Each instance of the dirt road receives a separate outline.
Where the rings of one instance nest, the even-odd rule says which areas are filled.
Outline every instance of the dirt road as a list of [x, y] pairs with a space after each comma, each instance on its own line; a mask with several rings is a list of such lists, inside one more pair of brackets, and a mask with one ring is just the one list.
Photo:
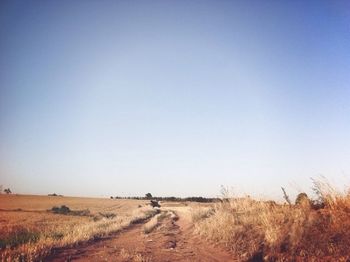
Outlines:
[[180, 212], [176, 212], [177, 217], [167, 216], [160, 221], [158, 226], [148, 234], [143, 233], [144, 223], [137, 224], [133, 225], [117, 234], [99, 240], [93, 241], [74, 247], [58, 250], [44, 261], [53, 261], [57, 262], [64, 261], [136, 261], [152, 261], [156, 262], [161, 261], [221, 261], [235, 261], [231, 254], [218, 247], [213, 246], [206, 241], [201, 239], [193, 234], [193, 225], [188, 217]]

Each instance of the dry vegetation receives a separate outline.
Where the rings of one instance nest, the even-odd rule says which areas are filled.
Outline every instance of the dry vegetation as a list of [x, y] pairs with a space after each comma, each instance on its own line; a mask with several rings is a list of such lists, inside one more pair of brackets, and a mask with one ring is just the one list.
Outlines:
[[145, 224], [143, 228], [144, 233], [147, 234], [154, 230], [159, 224], [159, 223], [166, 215], [166, 213], [164, 212], [162, 212], [153, 217], [150, 221]]
[[151, 259], [148, 258], [143, 256], [143, 255], [136, 252], [131, 253], [127, 251], [127, 250], [123, 248], [120, 252], [120, 256], [122, 257], [123, 261], [128, 262], [151, 262]]
[[264, 261], [350, 261], [350, 195], [337, 192], [327, 183], [320, 181], [314, 181], [314, 189], [318, 197], [315, 201], [298, 201], [298, 205], [280, 205], [273, 202], [256, 201], [248, 197], [242, 198], [226, 198], [212, 209], [208, 208], [198, 208], [193, 211], [192, 217], [195, 224], [195, 232], [217, 243], [221, 243], [233, 251], [239, 260]]
[[163, 211], [156, 215], [145, 224], [143, 228], [143, 232], [146, 234], [148, 234], [158, 227], [160, 223], [164, 218], [169, 217], [172, 219], [177, 220], [178, 218], [176, 214], [172, 211], [168, 210], [169, 211]]
[[[74, 246], [82, 242], [101, 237], [121, 230], [136, 222], [151, 218], [147, 223], [138, 226], [147, 237], [139, 239], [140, 243], [151, 236], [163, 236], [159, 232], [164, 232], [163, 240], [167, 243], [169, 235], [181, 233], [178, 226], [168, 221], [177, 221], [179, 215], [182, 225], [182, 230], [189, 230], [193, 224], [195, 233], [216, 244], [225, 246], [236, 260], [241, 261], [350, 261], [350, 194], [337, 192], [327, 182], [313, 181], [316, 198], [311, 201], [305, 193], [299, 194], [294, 204], [277, 204], [272, 201], [258, 201], [249, 197], [237, 198], [230, 197], [227, 192], [219, 203], [190, 203], [163, 202], [161, 210], [145, 204], [149, 201], [133, 200], [121, 200], [57, 197], [21, 196], [0, 195], [0, 253], [2, 261], [30, 261], [43, 259], [54, 249], [67, 246]], [[128, 250], [121, 248], [119, 256], [124, 261], [151, 261], [139, 250]], [[186, 240], [187, 245], [196, 245], [189, 233], [183, 234], [177, 241]], [[196, 249], [191, 246], [187, 247], [180, 244], [181, 247], [192, 251]], [[188, 227], [184, 221], [192, 221]], [[286, 199], [290, 201], [288, 195], [284, 195]]]
[[[0, 253], [2, 261], [32, 261], [44, 257], [49, 254], [52, 249], [75, 244], [112, 233], [120, 230], [136, 222], [153, 216], [156, 212], [150, 206], [146, 206], [139, 208], [139, 204], [145, 204], [141, 201], [129, 200], [116, 200], [84, 198], [55, 197], [33, 196], [14, 196], [0, 195]], [[69, 212], [62, 214], [60, 212], [62, 205], [69, 206]], [[57, 207], [56, 212], [52, 212], [52, 207]]]

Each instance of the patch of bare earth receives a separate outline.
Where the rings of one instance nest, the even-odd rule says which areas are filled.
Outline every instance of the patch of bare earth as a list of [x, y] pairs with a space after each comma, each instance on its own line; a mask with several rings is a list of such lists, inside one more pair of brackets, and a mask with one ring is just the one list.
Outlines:
[[200, 239], [200, 237], [193, 234], [193, 223], [185, 216], [166, 215], [160, 220], [158, 226], [146, 235], [144, 228], [144, 223], [135, 224], [117, 234], [73, 247], [58, 250], [44, 261], [68, 261], [72, 260], [77, 261], [152, 261], [222, 261], [235, 261], [232, 255], [219, 247], [213, 246], [204, 240]]

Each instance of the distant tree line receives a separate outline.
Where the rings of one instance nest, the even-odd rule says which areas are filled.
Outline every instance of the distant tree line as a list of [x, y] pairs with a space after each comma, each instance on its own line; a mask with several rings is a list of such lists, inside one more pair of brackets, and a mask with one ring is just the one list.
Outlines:
[[181, 202], [187, 202], [185, 201], [194, 202], [209, 203], [213, 202], [217, 202], [222, 201], [218, 198], [214, 198], [196, 197], [185, 197], [185, 198], [170, 196], [172, 197], [154, 197], [149, 193], [148, 193], [143, 197], [138, 196], [124, 197], [116, 196], [114, 197], [112, 196], [109, 198], [114, 199], [124, 199], [143, 200], [153, 200], [162, 201]]

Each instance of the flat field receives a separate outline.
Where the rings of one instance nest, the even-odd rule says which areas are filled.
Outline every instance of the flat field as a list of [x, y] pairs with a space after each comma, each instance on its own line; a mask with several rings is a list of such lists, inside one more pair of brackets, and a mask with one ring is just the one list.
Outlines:
[[146, 261], [229, 261], [233, 258], [230, 253], [219, 247], [214, 246], [194, 233], [194, 225], [192, 221], [192, 211], [198, 209], [206, 210], [214, 204], [201, 204], [189, 202], [161, 202], [161, 208], [153, 208], [149, 205], [149, 201], [141, 200], [106, 199], [48, 196], [10, 195], [0, 195], [0, 253], [2, 261], [65, 261], [69, 260], [92, 261], [133, 261], [137, 262]]
[[[136, 200], [67, 197], [55, 196], [10, 195], [9, 195], [0, 195], [0, 252], [2, 260], [34, 260], [47, 256], [52, 248], [65, 246], [103, 236], [122, 229], [134, 221], [152, 216], [154, 212], [150, 207], [146, 205], [146, 201]], [[57, 207], [56, 212], [51, 211], [53, 207]], [[69, 210], [60, 208], [65, 205]]]
[[137, 262], [156, 261], [288, 261], [350, 261], [350, 194], [334, 191], [329, 186], [327, 191], [317, 184], [319, 198], [315, 200], [309, 199], [305, 193], [299, 194], [295, 202], [280, 204], [270, 201], [255, 200], [249, 197], [236, 198], [228, 196], [214, 203], [201, 204], [192, 202], [160, 202], [161, 207], [152, 208], [146, 200], [133, 200], [13, 195], [0, 195], [0, 256], [3, 261], [131, 261]]

